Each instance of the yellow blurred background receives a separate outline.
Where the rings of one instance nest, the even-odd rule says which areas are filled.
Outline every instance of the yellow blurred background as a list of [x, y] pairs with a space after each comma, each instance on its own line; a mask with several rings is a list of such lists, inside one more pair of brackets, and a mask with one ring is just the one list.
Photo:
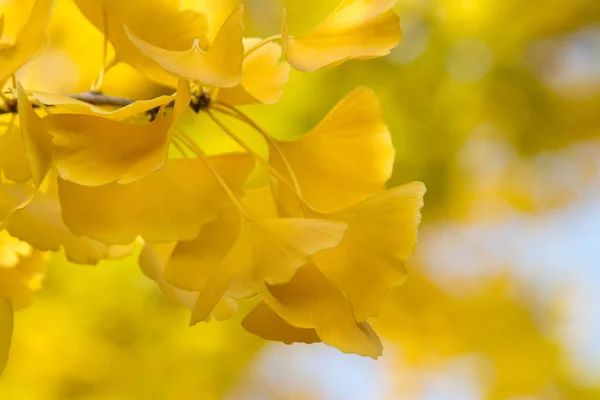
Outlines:
[[[293, 71], [281, 102], [273, 106], [250, 106], [247, 111], [276, 136], [294, 137], [310, 130], [337, 101], [360, 84], [372, 87], [379, 96], [398, 152], [392, 185], [420, 179], [428, 185], [418, 251], [409, 261], [410, 274], [406, 284], [392, 293], [375, 325], [387, 348], [379, 361], [344, 354], [323, 345], [285, 345], [268, 343], [247, 333], [240, 326], [241, 315], [230, 321], [201, 324], [189, 329], [187, 312], [168, 305], [154, 284], [140, 273], [134, 257], [93, 267], [68, 264], [60, 254], [52, 257], [44, 284], [31, 306], [17, 314], [12, 356], [0, 384], [0, 400], [101, 399], [298, 399], [519, 400], [600, 399], [600, 130], [600, 5], [597, 0], [399, 0], [395, 9], [402, 19], [403, 41], [388, 58], [347, 63], [339, 67], [310, 74]], [[101, 67], [102, 35], [83, 18], [71, 0], [59, 0], [48, 29], [48, 49], [17, 75], [26, 88], [63, 93], [86, 91]], [[291, 33], [298, 33], [322, 19], [340, 0], [246, 0], [246, 35], [267, 37], [280, 31], [282, 10], [286, 8]], [[107, 73], [104, 92], [134, 98], [148, 98], [165, 91], [123, 65]], [[222, 19], [237, 2], [230, 0], [186, 0], [184, 5], [211, 14], [211, 21]], [[3, 4], [6, 23], [4, 38], [12, 37], [20, 25], [10, 17], [31, 6], [31, 0]], [[206, 120], [194, 115], [185, 121], [185, 128], [206, 141], [213, 140]]]

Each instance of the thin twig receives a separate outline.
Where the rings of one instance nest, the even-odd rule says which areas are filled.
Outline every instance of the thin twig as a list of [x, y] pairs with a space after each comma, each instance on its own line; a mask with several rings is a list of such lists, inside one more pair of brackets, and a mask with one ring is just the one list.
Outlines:
[[[111, 106], [117, 108], [121, 108], [133, 104], [136, 100], [115, 96], [105, 95], [101, 93], [92, 91], [88, 91], [86, 92], [73, 94], [68, 96], [74, 99], [96, 106]], [[18, 113], [17, 103], [16, 100], [12, 101], [12, 97], [9, 97], [4, 105], [0, 105], [0, 115], [14, 113]], [[160, 107], [157, 107], [146, 111], [146, 114], [149, 115], [151, 120], [154, 118]], [[44, 108], [51, 107], [51, 105], [47, 105], [36, 102], [32, 102], [31, 104], [33, 108]], [[0, 100], [4, 97], [3, 94], [13, 96], [12, 92], [0, 93]], [[172, 101], [166, 105], [167, 108], [172, 107], [175, 103]]]
[[[111, 106], [119, 108], [127, 106], [134, 103], [135, 101], [127, 98], [105, 95], [101, 93], [90, 91], [70, 95], [71, 98], [90, 104], [97, 106]], [[16, 101], [12, 102], [8, 99], [3, 108], [0, 105], [0, 115], [18, 112]], [[32, 103], [33, 108], [47, 107], [47, 105], [42, 105], [38, 103]], [[6, 97], [0, 92], [0, 99]], [[7, 92], [6, 94], [13, 94]]]
[[107, 106], [124, 107], [134, 103], [134, 100], [129, 99], [115, 96], [105, 95], [101, 93], [92, 91], [82, 92], [84, 93], [73, 94], [69, 97], [94, 105], [101, 106]]

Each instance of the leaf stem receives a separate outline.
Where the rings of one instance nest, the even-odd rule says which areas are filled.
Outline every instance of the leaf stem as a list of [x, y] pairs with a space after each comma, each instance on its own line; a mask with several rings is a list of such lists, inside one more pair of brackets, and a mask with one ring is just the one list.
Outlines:
[[[226, 134], [246, 151], [254, 156], [261, 165], [274, 177], [289, 188], [302, 202], [303, 200], [301, 194], [295, 190], [295, 189], [281, 173], [266, 160], [252, 149], [237, 135], [221, 121], [209, 110], [204, 110], [215, 124]], [[233, 116], [233, 114], [225, 112], [217, 108], [214, 108], [215, 111], [228, 115]]]
[[282, 39], [282, 35], [278, 34], [267, 38], [258, 43], [249, 49], [244, 53], [244, 58], [248, 57], [250, 55], [264, 46], [268, 44]]
[[178, 129], [176, 135], [205, 165], [226, 193], [243, 218], [247, 220], [251, 220], [241, 203], [237, 198], [229, 186], [212, 165], [210, 161], [202, 149], [190, 138], [185, 133]]
[[230, 110], [238, 116], [237, 118], [248, 124], [264, 137], [273, 149], [277, 152], [283, 163], [292, 181], [292, 183], [295, 189], [293, 190], [301, 196], [301, 190], [298, 181], [294, 172], [287, 158], [279, 146], [276, 140], [264, 130], [259, 126], [250, 118], [245, 114], [235, 107], [223, 102], [219, 101], [215, 101], [214, 104], [220, 105], [225, 107]]
[[103, 28], [103, 39], [102, 58], [102, 62], [100, 70], [96, 78], [93, 82], [90, 90], [93, 92], [99, 92], [102, 86], [105, 73], [111, 68], [115, 65], [115, 61], [114, 57], [107, 65], [106, 61], [108, 52], [108, 21], [105, 8], [106, 7], [102, 6]]

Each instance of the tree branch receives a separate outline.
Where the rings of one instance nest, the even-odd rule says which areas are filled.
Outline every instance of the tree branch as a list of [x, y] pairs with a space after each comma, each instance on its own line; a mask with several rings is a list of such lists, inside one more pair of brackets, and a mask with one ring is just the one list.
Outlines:
[[[126, 98], [108, 95], [93, 91], [85, 91], [87, 92], [72, 94], [68, 96], [72, 98], [96, 106], [110, 106], [120, 108], [133, 104], [136, 101]], [[202, 93], [199, 95], [193, 95], [190, 105], [195, 112], [199, 112], [199, 109], [206, 108], [210, 103], [210, 98], [207, 93]], [[5, 104], [0, 104], [0, 114], [18, 113], [17, 100], [13, 97], [9, 97], [6, 102], [0, 102]], [[148, 110], [146, 113], [150, 114], [158, 112], [158, 106], [154, 109]], [[43, 105], [32, 103], [33, 108], [41, 108]], [[12, 92], [5, 92], [5, 94], [13, 95]], [[173, 101], [166, 106], [168, 107], [172, 106]]]
[[[103, 106], [124, 107], [136, 102], [133, 100], [115, 96], [105, 95], [101, 93], [92, 91], [89, 91], [70, 95], [68, 96], [72, 98], [96, 106]], [[17, 101], [13, 98], [9, 98], [4, 104], [0, 105], [0, 114], [18, 113]], [[33, 108], [41, 108], [39, 104], [32, 103]], [[12, 95], [12, 92], [6, 92], [6, 94]]]
[[88, 91], [82, 93], [74, 94], [70, 95], [71, 98], [85, 102], [93, 105], [102, 106], [107, 106], [124, 107], [133, 103], [135, 101], [130, 99], [120, 97], [105, 95], [101, 93], [92, 91]]

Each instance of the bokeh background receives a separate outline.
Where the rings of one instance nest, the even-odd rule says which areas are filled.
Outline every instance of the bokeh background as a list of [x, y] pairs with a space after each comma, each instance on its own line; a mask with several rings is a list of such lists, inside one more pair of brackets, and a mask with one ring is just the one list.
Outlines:
[[[600, 5], [597, 0], [399, 0], [395, 8], [401, 17], [404, 39], [388, 58], [353, 63], [311, 74], [293, 72], [281, 102], [272, 106], [252, 106], [247, 109], [273, 135], [293, 137], [311, 129], [337, 101], [358, 85], [372, 86], [381, 99], [398, 153], [392, 185], [420, 179], [428, 188], [418, 251], [409, 263], [411, 273], [405, 285], [392, 293], [374, 326], [385, 342], [385, 355], [378, 361], [342, 354], [323, 345], [286, 345], [269, 343], [248, 334], [240, 326], [240, 318], [188, 328], [188, 311], [169, 306], [153, 283], [140, 273], [134, 257], [93, 267], [71, 265], [59, 254], [51, 258], [47, 277], [32, 306], [17, 314], [12, 357], [0, 384], [0, 400], [101, 399], [292, 399], [525, 400], [600, 399]], [[42, 55], [18, 74], [25, 88], [66, 93], [88, 90], [101, 64], [102, 36], [82, 16], [70, 0], [59, 0], [48, 30], [49, 46]], [[282, 8], [286, 6], [291, 33], [300, 33], [324, 17], [340, 0], [247, 0], [247, 34], [266, 37], [280, 31]], [[105, 92], [135, 98], [148, 98], [164, 91], [123, 65], [106, 75]], [[215, 31], [235, 0], [185, 0], [185, 6], [209, 13]], [[4, 38], [10, 38], [18, 27], [18, 14], [32, 5], [26, 0], [2, 4], [6, 24]], [[188, 116], [184, 127], [214, 147], [220, 144], [203, 117]]]

